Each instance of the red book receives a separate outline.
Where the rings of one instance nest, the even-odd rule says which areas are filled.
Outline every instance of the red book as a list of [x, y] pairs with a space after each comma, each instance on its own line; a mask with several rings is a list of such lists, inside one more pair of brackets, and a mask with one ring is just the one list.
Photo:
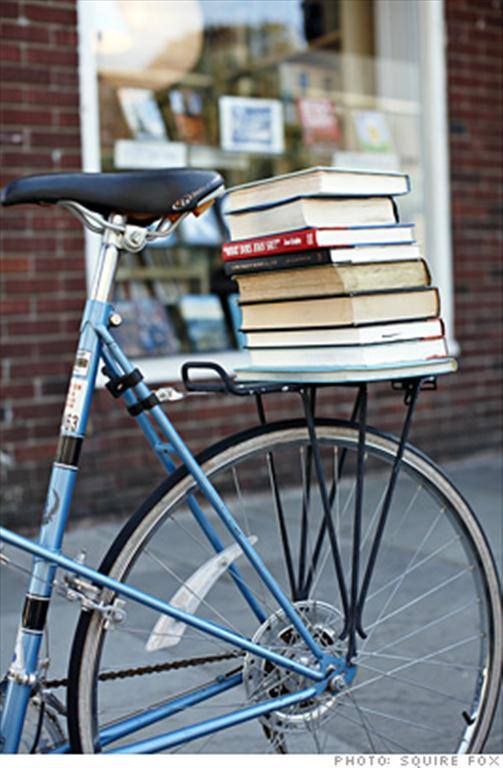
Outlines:
[[327, 248], [348, 247], [362, 245], [388, 245], [410, 243], [414, 241], [413, 226], [408, 224], [395, 224], [380, 226], [359, 226], [328, 228], [308, 228], [272, 235], [250, 239], [226, 242], [222, 247], [222, 258], [226, 261], [300, 251], [306, 251]]

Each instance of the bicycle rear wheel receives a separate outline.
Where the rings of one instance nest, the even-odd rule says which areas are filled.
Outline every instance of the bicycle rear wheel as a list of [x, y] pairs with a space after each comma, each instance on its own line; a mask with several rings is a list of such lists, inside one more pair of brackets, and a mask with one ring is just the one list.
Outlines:
[[[501, 615], [498, 580], [487, 543], [467, 503], [437, 467], [410, 446], [406, 449], [363, 615], [366, 638], [358, 640], [353, 673], [341, 681], [340, 690], [195, 739], [172, 736], [167, 748], [192, 752], [479, 752], [487, 735], [496, 704], [501, 660]], [[147, 740], [305, 687], [306, 680], [200, 632], [163, 620], [149, 608], [128, 601], [125, 621], [112, 631], [98, 613], [82, 613], [77, 630], [70, 663], [69, 720], [72, 750], [88, 752], [126, 747], [150, 751], [160, 743]], [[222, 442], [200, 455], [198, 460], [275, 578], [294, 603], [320, 644], [342, 658], [347, 653], [347, 640], [341, 640], [343, 612], [330, 545], [324, 527], [320, 491], [316, 482], [306, 425], [298, 421], [257, 428]], [[237, 556], [232, 540], [190, 477], [182, 467], [155, 492], [118, 535], [101, 566], [105, 572], [168, 601], [177, 601], [185, 588], [185, 601], [200, 615], [307, 664], [311, 655], [244, 555]], [[350, 424], [320, 419], [317, 430], [343, 568], [349, 581], [352, 557], [358, 430]], [[398, 442], [371, 429], [367, 432], [360, 558], [366, 564]], [[186, 505], [190, 495], [204, 508], [240, 576], [237, 580], [226, 566], [215, 576], [213, 549]], [[131, 722], [141, 713], [145, 727], [113, 741], [113, 724]], [[225, 677], [240, 681], [215, 697], [205, 695], [213, 681]], [[258, 617], [237, 587], [244, 583], [261, 611]], [[155, 718], [165, 707], [176, 711], [167, 719]], [[200, 569], [204, 580], [191, 578]]]

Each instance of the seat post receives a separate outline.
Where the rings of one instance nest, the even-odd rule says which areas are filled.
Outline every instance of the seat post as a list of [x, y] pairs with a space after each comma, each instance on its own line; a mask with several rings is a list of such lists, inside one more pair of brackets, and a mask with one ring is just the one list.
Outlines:
[[[89, 297], [92, 300], [107, 302], [110, 296], [112, 285], [116, 270], [122, 241], [122, 233], [116, 231], [111, 228], [107, 227], [103, 233], [100, 251], [93, 279]], [[111, 214], [108, 220], [111, 224], [124, 225], [126, 221], [125, 215], [117, 214]]]

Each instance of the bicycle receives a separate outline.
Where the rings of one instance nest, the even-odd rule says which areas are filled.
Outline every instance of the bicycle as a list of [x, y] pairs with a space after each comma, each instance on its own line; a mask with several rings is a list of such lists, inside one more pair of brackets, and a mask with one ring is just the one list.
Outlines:
[[[154, 238], [166, 236], [186, 215], [202, 213], [223, 192], [222, 180], [217, 173], [181, 169], [115, 174], [60, 174], [30, 177], [13, 182], [3, 191], [3, 204], [44, 203], [62, 205], [103, 238], [92, 288], [87, 299], [38, 541], [1, 528], [1, 541], [34, 556], [12, 663], [3, 684], [1, 729], [4, 751], [146, 753], [186, 748], [211, 751], [211, 739], [218, 733], [220, 751], [265, 752], [474, 752], [482, 749], [496, 707], [501, 661], [501, 610], [498, 579], [487, 541], [469, 506], [439, 468], [407, 441], [418, 393], [436, 382], [421, 377], [393, 383], [405, 392], [406, 412], [400, 437], [389, 436], [367, 425], [368, 384], [359, 382], [350, 420], [316, 418], [316, 386], [285, 383], [236, 384], [216, 363], [186, 362], [182, 372], [187, 393], [224, 392], [255, 398], [260, 423], [193, 456], [162, 408], [184, 394], [168, 387], [152, 391], [110, 333], [120, 321], [109, 300], [120, 251], [138, 252]], [[98, 570], [64, 554], [61, 548], [100, 360], [111, 396], [123, 400], [168, 476], [119, 532]], [[51, 681], [40, 651], [57, 569], [59, 591], [82, 607], [65, 681]], [[298, 392], [305, 412], [303, 419], [268, 423], [264, 396], [277, 391]], [[63, 709], [50, 691], [59, 684], [67, 685], [68, 737], [57, 723]], [[202, 383], [193, 379], [196, 367], [218, 377]], [[145, 588], [155, 575], [155, 593]]]

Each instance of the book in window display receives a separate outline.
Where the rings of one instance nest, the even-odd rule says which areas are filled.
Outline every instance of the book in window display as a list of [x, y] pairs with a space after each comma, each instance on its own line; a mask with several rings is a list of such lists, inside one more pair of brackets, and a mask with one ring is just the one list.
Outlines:
[[339, 119], [335, 112], [334, 106], [331, 100], [327, 98], [298, 98], [297, 105], [304, 143], [309, 147], [316, 149], [317, 146], [321, 148], [330, 147], [333, 149], [339, 145], [341, 141], [341, 129]]
[[189, 89], [172, 89], [168, 95], [168, 101], [170, 114], [177, 140], [189, 144], [204, 144], [207, 140], [207, 133], [203, 109], [203, 102], [201, 94], [196, 91]]
[[268, 154], [281, 154], [284, 150], [284, 131], [283, 108], [282, 103], [275, 99], [247, 98], [235, 96], [222, 96], [219, 100], [220, 130], [221, 145], [224, 150]]
[[152, 90], [139, 88], [119, 88], [117, 94], [128, 126], [135, 138], [141, 139], [167, 140], [167, 133], [161, 111]]
[[122, 324], [117, 328], [113, 329], [113, 334], [127, 355], [131, 357], [141, 357], [162, 356], [176, 353], [180, 347], [172, 322], [163, 304], [155, 298], [146, 297], [131, 299], [115, 301], [115, 307], [122, 318]]
[[185, 331], [192, 351], [219, 351], [229, 349], [230, 345], [223, 309], [218, 296], [212, 294], [200, 295], [193, 295], [182, 296], [178, 304], [180, 315], [185, 327]]
[[383, 112], [373, 110], [354, 112], [353, 117], [358, 144], [360, 149], [365, 152], [382, 153], [388, 154], [393, 153], [393, 143], [389, 126], [386, 116]]

